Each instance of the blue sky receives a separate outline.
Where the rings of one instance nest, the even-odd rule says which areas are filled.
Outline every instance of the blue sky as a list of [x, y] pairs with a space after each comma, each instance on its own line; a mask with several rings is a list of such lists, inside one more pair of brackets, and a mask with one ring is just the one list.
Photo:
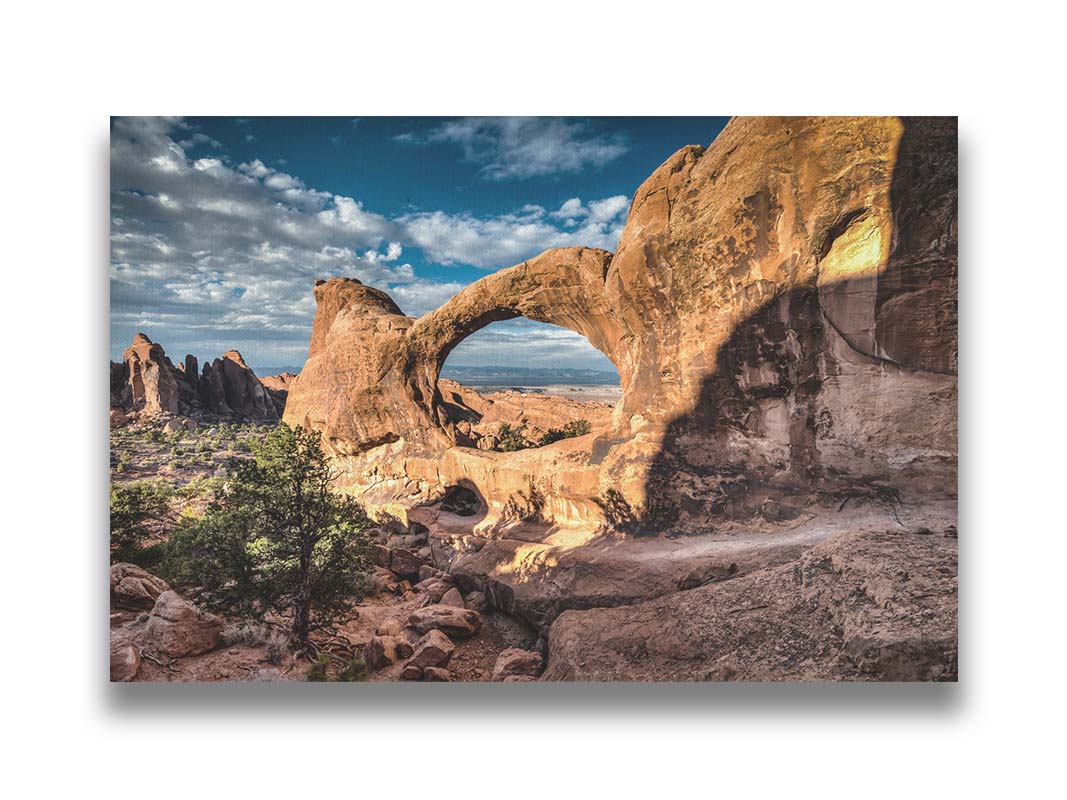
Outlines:
[[[174, 360], [190, 352], [205, 360], [237, 347], [257, 372], [304, 363], [314, 310], [312, 283], [317, 277], [352, 276], [388, 291], [406, 313], [416, 316], [431, 310], [468, 283], [555, 246], [585, 245], [615, 249], [633, 190], [672, 153], [686, 144], [710, 144], [728, 118], [330, 118], [115, 118], [111, 127], [111, 357], [116, 360], [138, 330], [162, 344]], [[448, 363], [610, 368], [610, 363], [575, 333], [518, 319], [490, 326], [457, 346]]]

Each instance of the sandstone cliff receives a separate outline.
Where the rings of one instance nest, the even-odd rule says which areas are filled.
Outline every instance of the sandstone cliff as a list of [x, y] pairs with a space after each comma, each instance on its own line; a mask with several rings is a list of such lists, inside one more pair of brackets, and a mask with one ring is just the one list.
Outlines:
[[[420, 320], [406, 317], [386, 294], [348, 278], [319, 282], [314, 289], [318, 308], [307, 364], [290, 386], [284, 420], [320, 430], [348, 485], [372, 505], [403, 513], [461, 484], [478, 494], [485, 506], [483, 528], [501, 523], [536, 496], [536, 516], [544, 522], [594, 524], [634, 532], [668, 528], [697, 529], [720, 517], [744, 517], [782, 493], [954, 494], [956, 473], [957, 253], [956, 129], [954, 120], [885, 118], [738, 118], [709, 147], [683, 147], [637, 188], [617, 252], [578, 248], [555, 250], [481, 279]], [[580, 332], [616, 364], [624, 391], [607, 430], [519, 454], [475, 451], [468, 445], [437, 374], [450, 351], [464, 338], [495, 321], [521, 316]]]

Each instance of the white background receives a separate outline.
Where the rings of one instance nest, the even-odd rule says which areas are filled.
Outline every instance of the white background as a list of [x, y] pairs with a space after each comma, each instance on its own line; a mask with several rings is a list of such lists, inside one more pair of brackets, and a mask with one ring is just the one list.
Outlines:
[[[8, 4], [2, 33], [3, 319], [3, 645], [4, 781], [10, 797], [97, 790], [136, 797], [624, 796], [947, 797], [986, 792], [1024, 797], [1058, 791], [1064, 706], [1064, 373], [1064, 208], [1063, 29], [1046, 4], [824, 3], [472, 3], [149, 3]], [[201, 114], [959, 114], [961, 179], [961, 680], [958, 686], [299, 686], [108, 687], [106, 680], [106, 439], [108, 114]]]

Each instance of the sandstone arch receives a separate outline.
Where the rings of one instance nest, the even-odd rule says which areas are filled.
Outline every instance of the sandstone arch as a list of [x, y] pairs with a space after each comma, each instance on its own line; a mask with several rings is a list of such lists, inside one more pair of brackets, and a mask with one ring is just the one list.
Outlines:
[[440, 370], [452, 349], [466, 338], [494, 322], [522, 317], [559, 326], [579, 333], [609, 358], [620, 372], [620, 380], [625, 392], [632, 360], [627, 348], [628, 343], [607, 299], [604, 282], [612, 253], [592, 248], [568, 248], [548, 251], [518, 266], [492, 274], [468, 286], [436, 310], [415, 321], [407, 333], [407, 340], [419, 394], [433, 406], [441, 401], [436, 391]]
[[[762, 497], [761, 485], [782, 492], [870, 479], [922, 490], [931, 480], [948, 492], [955, 473], [956, 253], [956, 137], [954, 120], [903, 120], [896, 118], [738, 118], [709, 147], [687, 146], [670, 157], [638, 188], [616, 253], [580, 248], [552, 251], [484, 278], [418, 321], [404, 316], [386, 295], [347, 279], [333, 279], [315, 287], [319, 308], [307, 364], [291, 387], [284, 419], [321, 430], [346, 474], [343, 481], [374, 504], [403, 507], [437, 496], [443, 486], [470, 479], [494, 508], [502, 508], [525, 481], [541, 479], [547, 517], [602, 522], [610, 515], [636, 525], [647, 523], [650, 492], [692, 525]], [[517, 316], [560, 325], [579, 332], [617, 365], [624, 394], [611, 434], [533, 454], [475, 453], [456, 447], [438, 388], [437, 375], [449, 351], [464, 337], [494, 321]]]

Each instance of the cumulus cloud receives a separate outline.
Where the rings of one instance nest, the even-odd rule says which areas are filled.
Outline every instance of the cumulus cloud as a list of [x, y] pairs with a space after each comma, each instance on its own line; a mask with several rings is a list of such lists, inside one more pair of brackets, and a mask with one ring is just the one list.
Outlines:
[[111, 281], [113, 349], [119, 354], [137, 328], [160, 340], [177, 357], [188, 351], [207, 357], [242, 343], [273, 355], [274, 363], [300, 364], [306, 351], [314, 310], [313, 279], [348, 275], [389, 292], [407, 314], [420, 315], [439, 305], [462, 288], [462, 282], [421, 278], [404, 256], [409, 249], [420, 251], [431, 262], [493, 269], [513, 265], [550, 247], [579, 245], [615, 248], [624, 221], [628, 199], [621, 196], [586, 202], [574, 197], [553, 213], [532, 204], [492, 217], [428, 210], [390, 218], [365, 207], [361, 200], [315, 189], [300, 178], [257, 159], [236, 163], [217, 151], [217, 143], [177, 118], [125, 118], [113, 120], [111, 143]]
[[476, 118], [471, 117], [446, 122], [424, 134], [404, 133], [394, 138], [399, 142], [413, 144], [448, 143], [460, 147], [467, 161], [482, 165], [480, 174], [488, 180], [522, 179], [576, 173], [590, 167], [599, 168], [627, 153], [628, 143], [623, 135], [597, 134], [587, 122], [560, 118], [526, 117]]
[[[617, 196], [583, 205], [579, 199], [569, 200], [557, 211], [550, 214], [541, 206], [528, 205], [514, 212], [482, 219], [468, 213], [450, 214], [440, 211], [408, 214], [398, 219], [410, 240], [436, 262], [444, 264], [466, 264], [487, 269], [513, 265], [553, 247], [584, 246], [613, 250], [617, 244], [624, 224], [630, 200], [624, 196]], [[558, 227], [551, 219], [563, 219], [565, 228]], [[564, 209], [569, 213], [559, 216]]]

